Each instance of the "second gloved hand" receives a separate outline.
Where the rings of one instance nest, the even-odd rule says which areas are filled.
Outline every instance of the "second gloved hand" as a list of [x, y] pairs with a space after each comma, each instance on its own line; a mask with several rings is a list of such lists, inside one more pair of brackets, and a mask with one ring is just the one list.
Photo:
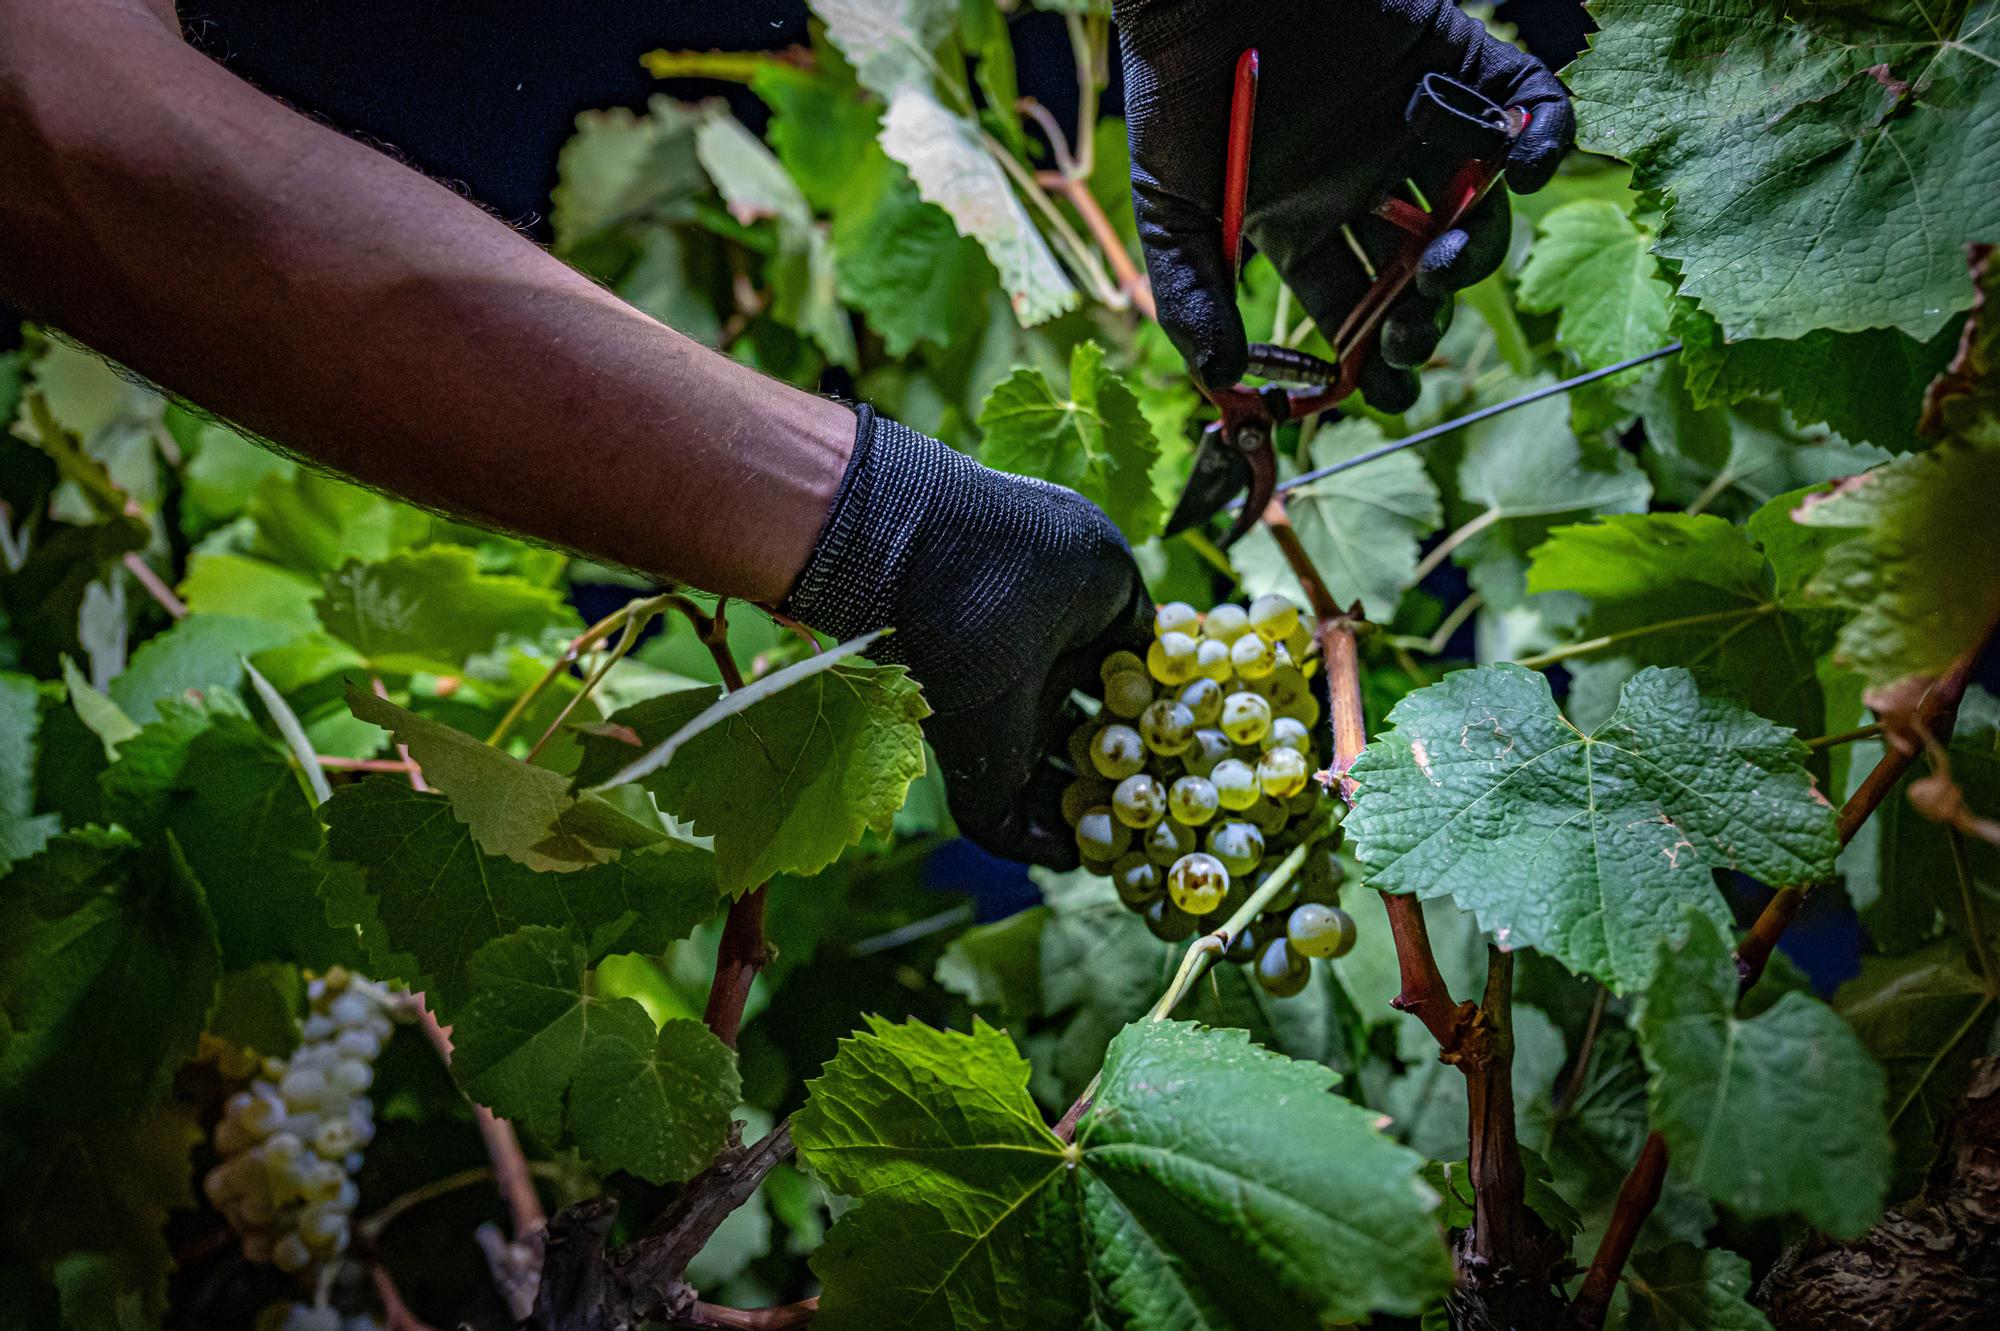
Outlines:
[[[1161, 323], [1199, 379], [1213, 388], [1235, 383], [1245, 369], [1246, 341], [1219, 227], [1233, 71], [1243, 49], [1258, 48], [1261, 67], [1244, 229], [1329, 337], [1371, 280], [1341, 231], [1345, 223], [1374, 262], [1394, 251], [1404, 234], [1371, 214], [1376, 201], [1407, 176], [1434, 199], [1458, 163], [1436, 153], [1413, 152], [1404, 114], [1419, 79], [1428, 72], [1448, 75], [1501, 105], [1521, 105], [1532, 117], [1505, 164], [1507, 185], [1529, 193], [1547, 181], [1574, 138], [1574, 118], [1563, 86], [1538, 60], [1492, 37], [1449, 0], [1116, 0], [1114, 11], [1121, 35], [1135, 207]], [[1471, 217], [1428, 247], [1415, 282], [1384, 323], [1379, 351], [1361, 371], [1362, 394], [1379, 410], [1401, 412], [1416, 401], [1415, 367], [1430, 356], [1449, 318], [1451, 294], [1494, 271], [1506, 253], [1510, 221], [1504, 191], [1495, 189]]]
[[987, 469], [961, 453], [861, 407], [853, 456], [816, 547], [783, 607], [785, 614], [843, 640], [889, 625], [895, 629], [870, 655], [909, 667], [934, 711], [924, 728], [941, 767], [954, 815], [967, 838], [997, 854], [1060, 868], [1075, 866], [1078, 852], [1060, 810], [1060, 793], [1071, 776], [1054, 765], [1067, 737], [1063, 710], [1072, 688], [1095, 686], [1099, 661], [1113, 650], [1146, 643], [1152, 608], [1126, 541], [1102, 511], [1072, 490]]

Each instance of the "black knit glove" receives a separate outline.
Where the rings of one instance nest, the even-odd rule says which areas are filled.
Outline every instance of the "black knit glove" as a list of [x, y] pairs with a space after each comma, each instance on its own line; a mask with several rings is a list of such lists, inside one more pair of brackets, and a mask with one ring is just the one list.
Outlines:
[[843, 640], [886, 626], [896, 629], [870, 655], [909, 667], [934, 711], [924, 728], [942, 769], [952, 810], [965, 836], [994, 853], [1059, 868], [1074, 867], [1079, 856], [1060, 809], [1060, 794], [1070, 775], [1055, 764], [1073, 719], [1063, 715], [1070, 689], [1096, 686], [1098, 664], [1110, 651], [1146, 642], [1152, 607], [1123, 535], [1097, 506], [1067, 488], [996, 471], [861, 406], [855, 448], [824, 530], [781, 612]]
[[[1339, 231], [1345, 222], [1374, 261], [1393, 252], [1404, 234], [1371, 214], [1379, 199], [1406, 177], [1435, 199], [1458, 163], [1422, 149], [1406, 131], [1406, 108], [1421, 75], [1442, 72], [1500, 104], [1526, 107], [1532, 119], [1510, 153], [1505, 180], [1516, 192], [1532, 192], [1547, 181], [1574, 138], [1574, 122], [1566, 91], [1542, 63], [1493, 37], [1449, 0], [1116, 0], [1113, 11], [1121, 33], [1135, 207], [1161, 323], [1198, 378], [1212, 386], [1232, 385], [1245, 371], [1246, 341], [1221, 243], [1220, 220], [1234, 64], [1244, 48], [1260, 49], [1260, 74], [1244, 234], [1270, 258], [1307, 311], [1330, 336], [1371, 280]], [[1429, 358], [1450, 318], [1450, 294], [1493, 272], [1506, 252], [1510, 225], [1504, 191], [1494, 190], [1461, 228], [1430, 245], [1413, 286], [1385, 319], [1378, 354], [1361, 370], [1360, 389], [1378, 410], [1401, 412], [1417, 400], [1414, 366]]]

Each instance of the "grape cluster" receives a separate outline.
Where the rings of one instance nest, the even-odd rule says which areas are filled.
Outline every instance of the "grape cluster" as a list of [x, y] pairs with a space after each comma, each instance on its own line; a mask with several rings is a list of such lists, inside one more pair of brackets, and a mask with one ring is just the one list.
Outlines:
[[238, 1233], [244, 1256], [295, 1273], [343, 1252], [359, 1193], [353, 1178], [375, 1130], [370, 1092], [376, 1060], [408, 1006], [406, 999], [338, 966], [308, 981], [309, 1011], [301, 1026], [301, 1041], [289, 1059], [265, 1058], [248, 1088], [229, 1097], [213, 1135], [220, 1161], [204, 1178], [205, 1193]]
[[[1064, 791], [1063, 806], [1087, 871], [1112, 879], [1122, 901], [1163, 941], [1180, 941], [1220, 926], [1253, 892], [1263, 873], [1342, 808], [1313, 777], [1323, 764], [1314, 739], [1321, 709], [1309, 686], [1311, 629], [1288, 598], [1268, 594], [1245, 606], [1221, 604], [1203, 616], [1184, 602], [1159, 606], [1146, 655], [1116, 651], [1101, 664], [1102, 709], [1070, 736], [1069, 755], [1079, 776]], [[1341, 833], [1336, 827], [1309, 851], [1304, 867], [1232, 943], [1228, 959], [1252, 966], [1261, 985], [1276, 997], [1298, 994], [1309, 978], [1309, 957], [1338, 957], [1354, 944], [1354, 923], [1337, 905], [1343, 871], [1335, 855]]]

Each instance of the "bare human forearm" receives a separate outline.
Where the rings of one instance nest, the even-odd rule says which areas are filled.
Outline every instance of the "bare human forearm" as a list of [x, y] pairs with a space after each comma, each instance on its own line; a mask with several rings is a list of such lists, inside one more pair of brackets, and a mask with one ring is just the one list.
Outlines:
[[0, 295], [197, 403], [363, 482], [490, 524], [727, 594], [773, 603], [782, 597], [810, 552], [851, 451], [854, 417], [843, 407], [770, 380], [650, 320], [450, 192], [384, 156], [285, 109], [183, 44], [164, 0], [0, 0]]

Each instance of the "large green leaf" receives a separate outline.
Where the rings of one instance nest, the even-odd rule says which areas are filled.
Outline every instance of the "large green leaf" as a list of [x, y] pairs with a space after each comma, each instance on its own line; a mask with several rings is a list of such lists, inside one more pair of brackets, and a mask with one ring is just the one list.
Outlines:
[[1627, 1331], [1771, 1331], [1764, 1314], [1748, 1302], [1751, 1280], [1748, 1260], [1723, 1248], [1702, 1249], [1688, 1243], [1676, 1243], [1660, 1250], [1635, 1256], [1625, 1277]]
[[[1288, 511], [1298, 535], [1338, 605], [1360, 602], [1368, 617], [1387, 621], [1415, 574], [1421, 542], [1444, 520], [1437, 489], [1416, 454], [1402, 451], [1367, 466], [1293, 489], [1287, 495]], [[1259, 524], [1230, 550], [1247, 597], [1276, 591], [1304, 604], [1305, 595], [1269, 531]], [[1375, 422], [1356, 419], [1317, 429], [1308, 448], [1313, 467], [1331, 465], [1383, 444], [1386, 439]]]
[[977, 421], [984, 434], [981, 459], [997, 469], [1044, 479], [1076, 489], [1104, 509], [1134, 544], [1158, 533], [1164, 514], [1149, 475], [1160, 451], [1151, 429], [1126, 381], [1105, 365], [1103, 347], [1088, 340], [1072, 349], [1068, 394], [1059, 396], [1040, 370], [1021, 366], [989, 393]]
[[[714, 839], [717, 872], [724, 891], [736, 896], [780, 872], [812, 874], [827, 866], [868, 829], [887, 837], [910, 784], [925, 770], [919, 722], [929, 711], [904, 669], [844, 661], [798, 679], [681, 741], [666, 764], [638, 778], [663, 808]], [[609, 778], [648, 749], [662, 746], [718, 701], [715, 688], [669, 693], [615, 713], [603, 735], [588, 737], [580, 783]], [[637, 734], [642, 750], [608, 737], [619, 727]]]
[[920, 342], [947, 348], [968, 330], [963, 310], [979, 306], [999, 279], [977, 243], [960, 235], [944, 210], [922, 199], [906, 171], [870, 141], [845, 183], [830, 230], [841, 299], [856, 308], [881, 338], [889, 357], [906, 356]]
[[1608, 652], [1647, 664], [1687, 667], [1707, 687], [1731, 695], [1762, 716], [1808, 737], [1825, 732], [1826, 705], [1818, 674], [1818, 659], [1831, 644], [1832, 623], [1780, 594], [1775, 575], [1745, 529], [1707, 514], [1656, 513], [1605, 516], [1594, 523], [1557, 528], [1532, 554], [1527, 583], [1529, 592], [1568, 591], [1588, 597], [1592, 609], [1577, 633], [1582, 640], [1616, 636]]
[[125, 671], [110, 682], [109, 695], [134, 721], [143, 724], [152, 719], [159, 703], [191, 691], [238, 690], [244, 681], [243, 658], [288, 643], [298, 635], [294, 631], [268, 621], [230, 616], [191, 615], [146, 641], [133, 654]]
[[1545, 677], [1517, 666], [1495, 665], [1455, 673], [1399, 702], [1352, 770], [1361, 790], [1347, 828], [1357, 856], [1378, 888], [1430, 897], [1451, 893], [1506, 945], [1536, 947], [1621, 993], [1646, 983], [1659, 940], [1685, 938], [1688, 906], [1723, 928], [1730, 922], [1711, 871], [1731, 867], [1777, 884], [1814, 882], [1830, 873], [1837, 846], [1832, 810], [1811, 784], [1802, 743], [1734, 703], [1702, 695], [1686, 670], [1647, 668], [1625, 683], [1615, 714], [1589, 734], [1570, 726], [1555, 706]]
[[86, 1120], [137, 1107], [193, 1052], [220, 975], [215, 932], [200, 885], [170, 841], [163, 854], [146, 854], [123, 830], [90, 827], [67, 832], [51, 840], [40, 854], [14, 867], [0, 902], [0, 1024], [0, 1129], [26, 1121]]
[[466, 981], [470, 994], [454, 1024], [452, 1074], [467, 1093], [542, 1143], [554, 1142], [560, 1130], [566, 1094], [600, 1004], [585, 985], [587, 950], [563, 929], [532, 925], [486, 943], [468, 962]]
[[554, 629], [573, 635], [582, 625], [557, 590], [516, 578], [481, 574], [476, 552], [461, 546], [435, 546], [399, 553], [372, 564], [351, 560], [328, 574], [317, 606], [324, 628], [362, 653], [371, 670], [404, 674], [426, 671], [451, 675], [463, 670], [466, 658], [489, 651], [505, 638], [533, 640]]
[[1731, 337], [1794, 338], [1824, 327], [1849, 333], [1888, 325], [1925, 339], [1972, 296], [1962, 263], [1965, 243], [1982, 238], [1991, 181], [2000, 175], [2000, 122], [1989, 111], [2000, 89], [2000, 32], [1993, 0], [1864, 0], [1777, 12], [1756, 0], [1601, 0], [1592, 9], [1600, 30], [1566, 76], [1576, 96], [1584, 146], [1632, 161], [1635, 188], [1664, 194], [1668, 206], [1656, 249], [1681, 265], [1683, 292], [1699, 300]]
[[1882, 1063], [1888, 1078], [1887, 1118], [1895, 1146], [1895, 1175], [1891, 1198], [1908, 1195], [1920, 1184], [1939, 1144], [1951, 1108], [1965, 1086], [1974, 1059], [1987, 1049], [2000, 1009], [1992, 983], [1969, 968], [1964, 950], [1955, 940], [1942, 940], [1906, 957], [1864, 957], [1860, 976], [1840, 987], [1834, 1005], [1873, 1056]]
[[[527, 924], [570, 928], [595, 956], [611, 949], [657, 952], [711, 915], [717, 904], [712, 857], [690, 850], [627, 853], [616, 861], [563, 874], [539, 873], [513, 860], [483, 852], [444, 796], [412, 790], [406, 782], [378, 776], [341, 788], [322, 808], [331, 859], [362, 870], [365, 895], [379, 917], [385, 944], [414, 958], [422, 973], [397, 977], [428, 988], [433, 998], [448, 1007], [464, 995], [468, 962], [482, 946]], [[352, 879], [335, 878], [333, 888], [344, 895], [354, 889]]]
[[246, 509], [254, 531], [249, 553], [316, 579], [330, 573], [349, 560], [378, 561], [428, 540], [442, 521], [424, 512], [381, 496], [334, 477], [303, 467], [267, 475], [259, 484]]
[[606, 1169], [623, 1169], [654, 1182], [685, 1180], [706, 1166], [726, 1142], [732, 1111], [742, 1097], [734, 1052], [701, 1023], [685, 1018], [673, 1018], [656, 1028], [646, 1010], [632, 998], [620, 998], [602, 1007], [579, 1055], [571, 1096], [572, 1127], [579, 1147], [590, 1160]]
[[1330, 1093], [1333, 1072], [1254, 1049], [1243, 1034], [1174, 1022], [1141, 1023], [1114, 1041], [1097, 1096], [1070, 1146], [1048, 1132], [1026, 1091], [1028, 1069], [1004, 1035], [978, 1024], [970, 1035], [876, 1021], [841, 1047], [792, 1123], [802, 1160], [836, 1188], [863, 1200], [835, 1226], [814, 1264], [825, 1286], [821, 1316], [831, 1326], [974, 1327], [1071, 1326], [1089, 1317], [1134, 1326], [1311, 1328], [1380, 1311], [1414, 1312], [1449, 1286], [1449, 1267], [1432, 1214], [1438, 1199], [1419, 1179], [1420, 1157], [1379, 1137], [1368, 1112]]
[[621, 107], [582, 113], [577, 120], [577, 133], [566, 142], [558, 160], [558, 182], [552, 194], [551, 220], [557, 253], [574, 258], [602, 234], [701, 192], [706, 182], [694, 152], [693, 127], [699, 116], [666, 96], [652, 97], [646, 115]]
[[1625, 208], [1610, 200], [1582, 199], [1553, 209], [1538, 222], [1538, 238], [1521, 273], [1517, 299], [1524, 311], [1558, 313], [1557, 336], [1588, 367], [1599, 367], [1653, 350], [1666, 341], [1672, 291], [1651, 252], [1652, 231], [1634, 221]]
[[1689, 912], [1679, 941], [1662, 940], [1654, 983], [1639, 996], [1633, 1020], [1647, 1065], [1649, 1116], [1668, 1144], [1671, 1168], [1713, 1200], [1750, 1217], [1795, 1214], [1836, 1236], [1853, 1237], [1866, 1230], [1881, 1210], [1893, 1153], [1884, 1111], [1885, 1075], [1851, 1029], [1826, 1005], [1802, 993], [1789, 993], [1748, 1021], [1736, 1015], [1739, 979], [1726, 934], [1705, 916]]
[[1837, 658], [1873, 685], [1887, 685], [1909, 676], [1939, 674], [1976, 642], [2000, 612], [2000, 524], [1992, 520], [1993, 495], [2000, 492], [2000, 443], [1953, 443], [1876, 468], [1798, 511], [1798, 522], [1853, 532], [1851, 538], [1833, 548], [1808, 592], [1825, 603], [1854, 612], [1838, 637]]
[[612, 860], [622, 851], [655, 846], [668, 839], [662, 828], [635, 820], [599, 795], [573, 796], [568, 779], [557, 772], [522, 761], [463, 732], [400, 707], [351, 682], [347, 689], [348, 706], [356, 717], [392, 731], [422, 769], [426, 784], [445, 794], [483, 852], [516, 860], [533, 869], [563, 873]]

